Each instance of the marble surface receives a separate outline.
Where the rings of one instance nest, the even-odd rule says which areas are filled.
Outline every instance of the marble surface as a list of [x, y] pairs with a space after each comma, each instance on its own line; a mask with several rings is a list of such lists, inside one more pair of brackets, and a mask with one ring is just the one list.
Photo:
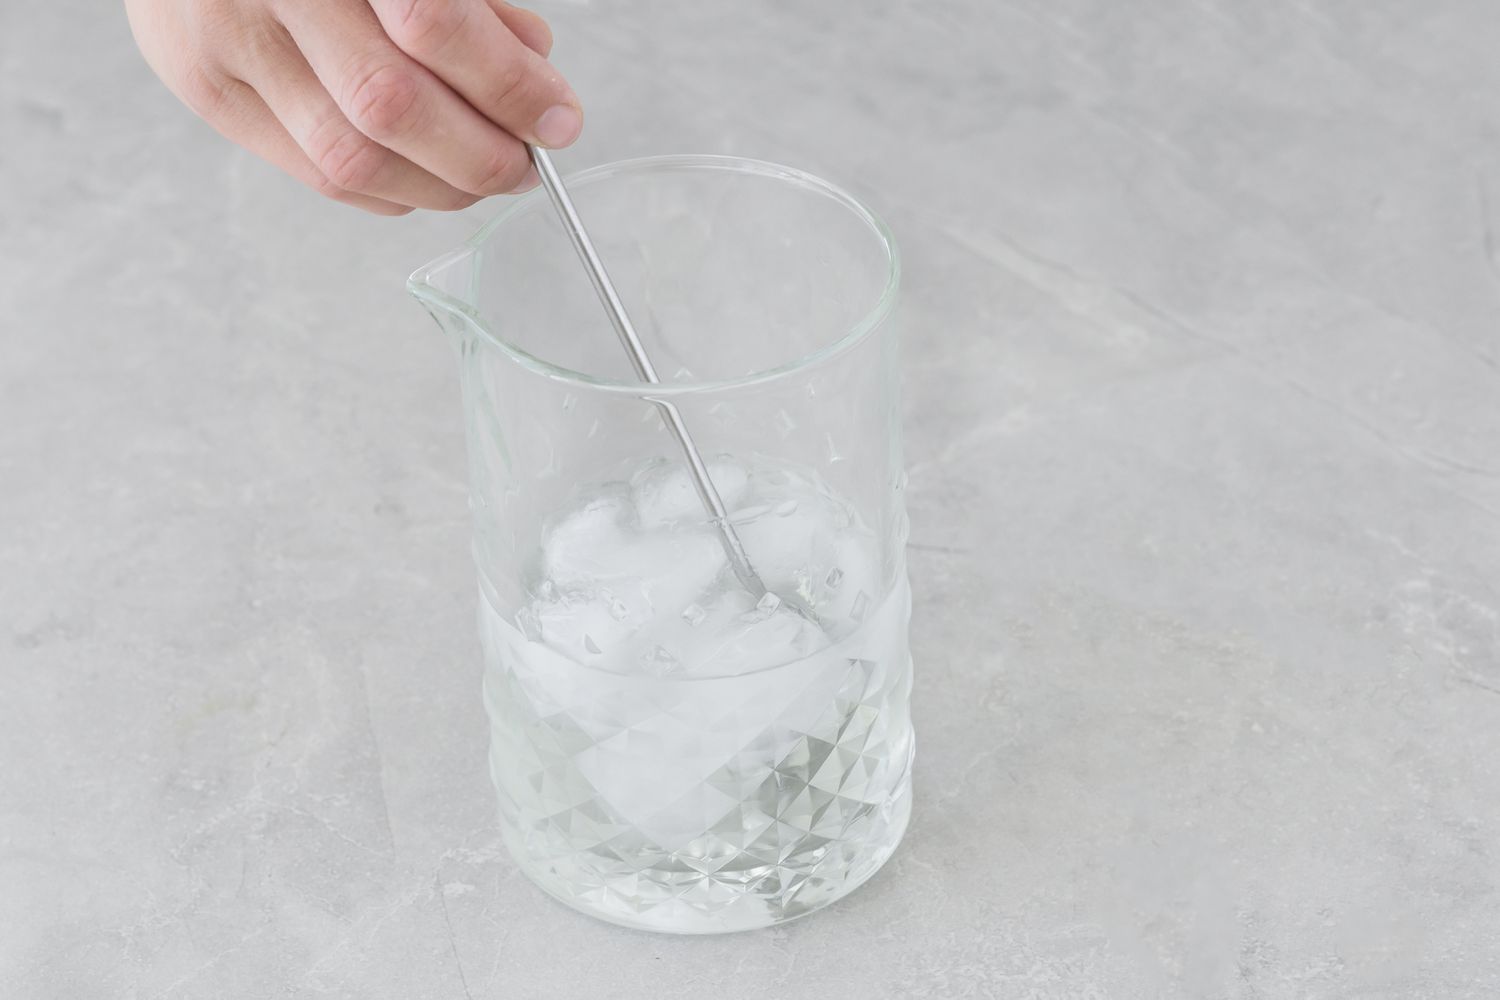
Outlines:
[[1500, 28], [1483, 0], [1194, 0], [955, 0], [753, 4], [548, 2], [557, 49], [592, 118], [566, 169], [656, 151], [731, 152], [785, 161], [845, 182], [888, 216], [904, 248], [918, 754], [914, 821], [903, 849], [871, 884], [831, 910], [781, 929], [717, 939], [675, 939], [617, 930], [555, 905], [516, 873], [498, 845], [485, 766], [457, 394], [446, 345], [401, 287], [407, 271], [466, 236], [495, 206], [382, 221], [321, 201], [220, 139], [166, 96], [134, 54], [117, 5], [61, 1], [0, 11], [0, 995], [10, 1000], [249, 998], [1474, 998], [1500, 995], [1500, 59]]

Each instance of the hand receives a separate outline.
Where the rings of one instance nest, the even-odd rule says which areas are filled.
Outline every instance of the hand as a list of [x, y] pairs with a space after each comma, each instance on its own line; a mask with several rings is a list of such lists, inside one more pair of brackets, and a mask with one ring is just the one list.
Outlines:
[[415, 207], [448, 210], [464, 208], [487, 195], [527, 189], [537, 183], [523, 140], [554, 148], [572, 144], [583, 125], [577, 97], [547, 61], [552, 34], [542, 18], [498, 0], [124, 0], [133, 32], [146, 60], [175, 94], [221, 133], [329, 197], [379, 214], [400, 215]]

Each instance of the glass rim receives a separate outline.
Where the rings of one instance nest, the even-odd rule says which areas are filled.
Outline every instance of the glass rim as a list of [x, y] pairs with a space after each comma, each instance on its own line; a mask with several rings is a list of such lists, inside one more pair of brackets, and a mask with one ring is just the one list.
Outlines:
[[765, 160], [717, 154], [669, 154], [614, 161], [569, 174], [565, 182], [570, 186], [586, 186], [621, 174], [676, 169], [707, 169], [779, 179], [828, 198], [848, 209], [868, 226], [885, 251], [886, 265], [885, 284], [876, 300], [859, 320], [813, 351], [774, 366], [730, 378], [662, 383], [649, 383], [590, 375], [540, 358], [499, 335], [481, 319], [474, 308], [436, 287], [429, 278], [458, 258], [478, 254], [491, 236], [509, 221], [546, 199], [545, 191], [539, 187], [519, 197], [467, 239], [460, 249], [444, 254], [413, 272], [407, 282], [408, 291], [422, 302], [462, 317], [484, 340], [523, 367], [538, 374], [583, 389], [647, 398], [657, 398], [723, 391], [765, 383], [822, 364], [861, 343], [888, 318], [894, 308], [900, 281], [900, 256], [892, 231], [877, 214], [841, 187], [805, 171]]

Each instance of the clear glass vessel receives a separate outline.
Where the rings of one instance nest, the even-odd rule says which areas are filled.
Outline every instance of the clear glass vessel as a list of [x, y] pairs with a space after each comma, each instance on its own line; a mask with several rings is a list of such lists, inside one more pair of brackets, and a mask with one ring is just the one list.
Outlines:
[[[894, 307], [900, 267], [887, 227], [844, 191], [798, 170], [734, 157], [667, 156], [607, 165], [571, 177], [568, 187], [664, 382], [638, 382], [543, 192], [522, 196], [464, 246], [414, 273], [409, 287], [456, 341], [465, 406], [491, 758], [505, 840], [520, 865], [547, 892], [581, 910], [628, 927], [701, 934], [760, 927], [797, 917], [843, 896], [872, 875], [896, 848], [910, 813], [909, 616]], [[726, 564], [717, 529], [692, 490], [680, 449], [661, 419], [663, 401], [681, 411], [767, 594], [749, 592]]]

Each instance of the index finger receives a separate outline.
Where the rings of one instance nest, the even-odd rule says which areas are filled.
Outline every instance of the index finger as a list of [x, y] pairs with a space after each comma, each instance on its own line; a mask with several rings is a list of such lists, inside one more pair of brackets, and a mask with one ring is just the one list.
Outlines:
[[572, 90], [548, 61], [524, 44], [485, 0], [372, 0], [372, 5], [387, 34], [396, 45], [439, 77], [488, 119], [522, 140], [553, 148], [567, 146], [575, 140], [582, 127], [581, 107]]

